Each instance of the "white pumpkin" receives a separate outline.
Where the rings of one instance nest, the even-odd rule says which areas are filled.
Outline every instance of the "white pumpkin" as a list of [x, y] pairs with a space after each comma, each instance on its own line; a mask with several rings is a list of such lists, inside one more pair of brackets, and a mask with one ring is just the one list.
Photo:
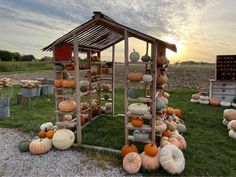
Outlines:
[[110, 102], [109, 102], [105, 103], [106, 110], [107, 109], [112, 109], [112, 103]]
[[200, 99], [200, 100], [205, 101], [209, 101], [209, 97], [207, 96], [202, 96], [201, 94]]
[[193, 103], [198, 103], [200, 101], [198, 100], [191, 99], [190, 101]]
[[228, 123], [228, 128], [229, 130], [234, 129], [232, 130], [236, 131], [236, 120], [233, 120]]
[[148, 113], [149, 113], [149, 109], [147, 105], [142, 103], [133, 103], [128, 106], [128, 110], [133, 114], [137, 114], [142, 115]]
[[234, 120], [236, 120], [236, 110], [234, 109], [225, 109], [223, 115], [224, 118], [229, 121]]
[[236, 131], [232, 130], [229, 131], [229, 136], [234, 139], [236, 139]]
[[168, 105], [168, 99], [166, 97], [162, 96], [160, 97], [161, 99], [165, 104], [166, 105]]
[[221, 101], [220, 104], [222, 106], [227, 107], [231, 106], [231, 103], [227, 101]]
[[223, 122], [222, 120], [223, 125], [228, 126], [229, 121], [223, 118]]
[[146, 152], [142, 152], [140, 155], [142, 160], [142, 167], [146, 170], [155, 170], [159, 168], [160, 164], [158, 156], [158, 154], [155, 156], [149, 156], [144, 153]]
[[167, 128], [166, 124], [164, 122], [157, 120], [156, 119], [155, 129], [157, 133], [163, 133]]
[[143, 81], [147, 83], [153, 82], [151, 81], [153, 80], [152, 75], [146, 74], [145, 74], [143, 76]]
[[140, 56], [138, 52], [136, 52], [133, 48], [133, 52], [130, 53], [130, 57], [129, 55], [131, 61], [133, 62], [137, 62], [139, 60]]
[[185, 166], [185, 159], [183, 154], [181, 150], [175, 146], [173, 145], [167, 145], [160, 149], [159, 156], [159, 160], [161, 165], [165, 170], [171, 174], [179, 174], [184, 170]]
[[236, 107], [236, 103], [232, 103], [231, 105], [232, 107]]
[[207, 100], [199, 100], [198, 102], [201, 104], [205, 104], [205, 105], [209, 104], [209, 101]]
[[64, 118], [63, 116], [64, 121], [71, 121], [72, 119], [72, 115], [68, 114], [69, 115], [64, 115]]
[[129, 153], [124, 157], [123, 162], [123, 166], [124, 170], [130, 174], [136, 174], [139, 170], [141, 167], [142, 162], [141, 158], [139, 154], [135, 152], [131, 152]]
[[89, 81], [85, 80], [81, 80], [80, 83], [80, 87], [88, 87], [89, 85]]
[[75, 138], [75, 137], [74, 133], [71, 130], [67, 129], [59, 129], [61, 130], [57, 130], [52, 139], [53, 145], [56, 148], [60, 150], [65, 150], [71, 147], [74, 142]]
[[40, 127], [40, 130], [45, 131], [52, 130], [53, 126], [52, 122], [45, 122], [47, 123], [43, 123]]

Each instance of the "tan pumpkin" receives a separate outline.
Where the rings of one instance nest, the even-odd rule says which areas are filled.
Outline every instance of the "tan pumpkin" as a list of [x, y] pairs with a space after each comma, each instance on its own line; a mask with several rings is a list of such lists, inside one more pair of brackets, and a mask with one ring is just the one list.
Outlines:
[[178, 140], [175, 138], [162, 137], [160, 143], [161, 148], [165, 146], [166, 145], [170, 144], [174, 145], [179, 148], [181, 147], [181, 146]]
[[132, 82], [138, 82], [142, 80], [143, 78], [143, 74], [141, 73], [129, 73], [128, 76], [128, 80], [130, 80]]
[[144, 122], [142, 118], [137, 117], [133, 117], [135, 118], [132, 118], [131, 123], [134, 127], [139, 127], [143, 126]]
[[157, 87], [158, 86], [162, 86], [162, 85], [167, 83], [168, 81], [168, 79], [166, 75], [165, 74], [163, 75], [159, 75], [161, 74], [157, 75], [156, 82]]
[[62, 87], [62, 80], [56, 80], [54, 81], [54, 85], [57, 89], [58, 88]]
[[160, 65], [167, 64], [168, 63], [168, 59], [164, 56], [161, 56], [157, 58], [157, 64]]
[[151, 156], [156, 156], [158, 153], [158, 149], [156, 145], [152, 144], [146, 144], [144, 148], [144, 151], [146, 155]]
[[76, 102], [72, 100], [67, 100], [60, 102], [58, 106], [59, 110], [63, 112], [71, 112], [75, 110], [76, 108]]
[[225, 109], [223, 115], [224, 118], [229, 121], [234, 120], [236, 120], [236, 110], [234, 109]]
[[124, 145], [121, 150], [121, 155], [123, 159], [128, 153], [133, 152], [139, 153], [138, 152], [138, 150], [136, 146], [132, 144], [126, 144], [128, 145]]
[[52, 139], [53, 145], [56, 148], [60, 150], [65, 150], [71, 147], [74, 142], [75, 136], [73, 132], [71, 130], [67, 129], [59, 129], [61, 130], [57, 130]]
[[209, 100], [209, 104], [213, 106], [219, 106], [220, 104], [220, 100], [217, 98], [212, 98]]
[[66, 121], [71, 121], [72, 119], [72, 115], [68, 114], [69, 115], [64, 115], [63, 120]]
[[171, 174], [179, 174], [184, 170], [185, 166], [185, 159], [183, 154], [181, 150], [175, 146], [173, 145], [167, 145], [160, 149], [159, 156], [159, 160], [161, 165], [165, 170]]
[[142, 162], [142, 167], [146, 170], [154, 170], [158, 169], [160, 165], [159, 161], [158, 154], [155, 156], [149, 156], [144, 153], [146, 152], [142, 152], [140, 156], [141, 156]]
[[165, 121], [165, 123], [167, 126], [167, 130], [173, 131], [177, 129], [177, 125], [176, 122], [172, 121]]
[[201, 95], [199, 94], [194, 94], [190, 97], [194, 100], [199, 100]]
[[130, 174], [135, 174], [140, 170], [142, 162], [141, 158], [139, 154], [135, 152], [130, 152], [132, 153], [129, 153], [124, 157], [123, 162], [123, 167], [126, 172]]
[[187, 144], [183, 136], [179, 134], [174, 134], [170, 137], [173, 138], [174, 138], [178, 140], [179, 144], [179, 148], [182, 149], [186, 149], [187, 145]]
[[62, 87], [67, 88], [74, 88], [75, 86], [75, 81], [73, 80], [63, 80], [62, 83]]
[[52, 147], [52, 141], [50, 139], [46, 138], [41, 138], [39, 139], [35, 139], [31, 142], [29, 146], [29, 150], [32, 154], [37, 155], [43, 154], [48, 152]]
[[166, 124], [164, 122], [157, 120], [156, 119], [156, 124], [155, 129], [157, 133], [163, 133], [167, 128]]

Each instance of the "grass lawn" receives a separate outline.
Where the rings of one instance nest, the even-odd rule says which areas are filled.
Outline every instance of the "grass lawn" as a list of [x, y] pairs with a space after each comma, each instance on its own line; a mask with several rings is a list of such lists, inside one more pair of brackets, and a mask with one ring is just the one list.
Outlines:
[[[183, 118], [187, 127], [187, 131], [184, 135], [187, 142], [188, 146], [184, 153], [186, 161], [186, 167], [184, 171], [181, 175], [186, 176], [235, 176], [236, 172], [236, 141], [232, 139], [228, 136], [227, 128], [222, 125], [222, 115], [224, 108], [220, 107], [213, 107], [206, 105], [195, 104], [190, 102], [190, 96], [196, 91], [188, 89], [168, 90], [171, 95], [169, 101], [171, 107], [183, 109]], [[54, 106], [55, 108], [54, 96], [47, 97], [41, 97], [31, 100], [30, 104], [22, 105], [17, 105], [15, 99], [11, 100], [11, 119], [0, 119], [0, 125], [6, 127], [15, 127], [28, 132], [37, 132], [41, 123], [48, 121], [55, 122]], [[88, 144], [112, 148], [116, 149], [120, 149], [124, 143], [124, 117], [114, 117], [107, 115], [93, 121], [90, 125], [83, 129], [83, 143]], [[117, 112], [122, 113], [123, 107], [123, 89], [116, 89], [116, 108]], [[156, 176], [165, 175], [169, 175], [161, 169], [152, 173], [149, 173], [142, 171], [144, 175], [152, 174]], [[121, 159], [114, 155], [113, 158], [121, 165]], [[47, 100], [51, 98], [51, 102]], [[142, 150], [140, 147], [140, 153]]]

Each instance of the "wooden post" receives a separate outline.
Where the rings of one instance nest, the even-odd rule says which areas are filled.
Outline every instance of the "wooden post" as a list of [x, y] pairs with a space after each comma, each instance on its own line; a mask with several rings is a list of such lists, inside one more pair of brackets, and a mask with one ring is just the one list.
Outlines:
[[[146, 98], [148, 94], [147, 91], [148, 85], [145, 85], [145, 96]], [[146, 42], [146, 53], [148, 56], [148, 42]], [[146, 63], [145, 68], [145, 74], [149, 74], [147, 72], [148, 66]]]
[[80, 99], [80, 88], [79, 71], [79, 67], [78, 46], [77, 34], [75, 33], [73, 33], [73, 48], [74, 54], [75, 70], [75, 81], [76, 89], [75, 87], [76, 96], [76, 100], [75, 98], [76, 104], [76, 108], [77, 124], [77, 140], [78, 146], [81, 145], [82, 139], [82, 137], [81, 132], [82, 134], [81, 127], [81, 116]]
[[[88, 98], [90, 107], [91, 107], [92, 103], [92, 80], [91, 76], [92, 78], [91, 71], [91, 51], [87, 51], [87, 63], [90, 67], [90, 71], [87, 72], [87, 76], [89, 83], [89, 90], [90, 90]], [[89, 110], [89, 115], [88, 120], [91, 120], [92, 118], [92, 109]]]
[[155, 139], [155, 129], [156, 113], [156, 84], [157, 68], [157, 44], [155, 41], [152, 45], [152, 49], [151, 47], [152, 53], [151, 51], [152, 57], [151, 55], [153, 64], [152, 69], [153, 82], [152, 87], [152, 100], [153, 98], [152, 107], [152, 114], [151, 127], [152, 131], [151, 136], [152, 143], [154, 144], [156, 140]]
[[127, 127], [128, 123], [127, 109], [128, 107], [128, 99], [127, 101], [128, 93], [127, 95], [128, 89], [127, 79], [128, 71], [128, 48], [129, 50], [128, 45], [128, 33], [126, 29], [124, 32], [124, 54], [125, 58], [124, 71], [124, 77], [125, 85], [125, 89], [124, 98], [125, 96], [124, 102], [125, 110], [124, 108], [125, 112], [125, 144], [128, 144], [128, 134], [129, 132]]
[[101, 83], [100, 85], [101, 81], [101, 53], [99, 52], [97, 52], [97, 56], [99, 57], [100, 61], [99, 65], [98, 63], [97, 66], [97, 72], [99, 76], [98, 83], [97, 81], [98, 84], [98, 88], [99, 86], [97, 93], [97, 100], [99, 104], [97, 108], [98, 110], [98, 114], [101, 115]]
[[112, 48], [112, 114], [114, 117], [115, 111], [115, 45], [113, 45]]

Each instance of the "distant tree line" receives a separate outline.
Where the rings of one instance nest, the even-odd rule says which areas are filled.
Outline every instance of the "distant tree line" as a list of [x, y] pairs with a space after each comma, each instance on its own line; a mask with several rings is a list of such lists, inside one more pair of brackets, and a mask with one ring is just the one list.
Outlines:
[[[17, 52], [12, 52], [4, 50], [0, 50], [0, 61], [32, 61], [36, 59], [34, 56], [34, 55], [31, 54], [27, 55], [22, 55]], [[42, 58], [41, 57], [40, 61], [50, 61], [53, 59], [50, 57], [46, 56]]]
[[190, 61], [185, 61], [181, 62], [176, 62], [175, 65], [181, 64], [186, 65], [202, 65], [211, 64], [213, 63], [204, 62], [200, 61], [202, 62]]

